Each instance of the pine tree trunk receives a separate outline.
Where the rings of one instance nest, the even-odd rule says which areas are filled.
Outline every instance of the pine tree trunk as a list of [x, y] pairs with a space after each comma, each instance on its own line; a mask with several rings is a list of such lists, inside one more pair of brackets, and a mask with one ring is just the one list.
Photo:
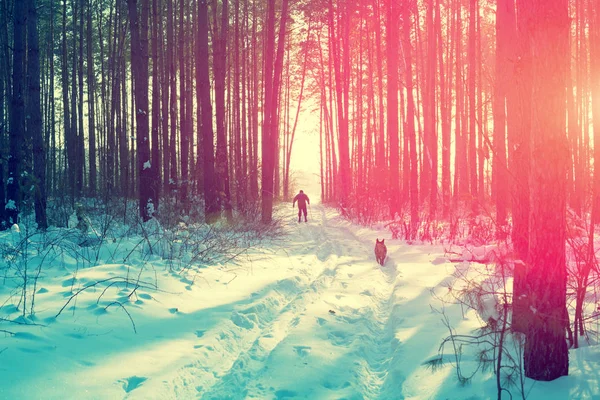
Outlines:
[[80, 173], [81, 157], [79, 141], [78, 118], [78, 92], [77, 79], [78, 75], [77, 46], [77, 26], [78, 6], [79, 0], [72, 0], [72, 50], [71, 67], [72, 71], [71, 82], [71, 113], [70, 130], [73, 158], [69, 162], [69, 168], [72, 168], [73, 179], [72, 194], [73, 199], [81, 197], [81, 178]]
[[252, 63], [252, 98], [251, 102], [252, 106], [252, 112], [250, 112], [251, 119], [250, 152], [250, 183], [249, 185], [251, 198], [255, 201], [259, 200], [258, 172], [258, 144], [259, 118], [258, 120], [259, 110], [260, 86], [258, 70], [259, 66], [258, 49], [259, 46], [257, 36], [257, 19], [256, 2], [253, 2], [253, 18], [251, 39]]
[[[383, 56], [381, 50], [383, 47], [381, 37], [381, 29], [375, 28], [375, 43], [377, 67], [377, 89], [379, 125], [376, 130], [375, 141], [376, 150], [375, 151], [375, 167], [379, 172], [379, 180], [377, 178], [375, 190], [380, 195], [380, 200], [384, 200], [383, 194], [385, 190], [385, 178], [381, 178], [387, 176], [387, 164], [385, 156], [385, 144], [384, 135], [385, 131], [384, 118], [384, 104], [383, 83], [384, 79], [383, 70]], [[379, 0], [373, 0], [374, 17], [376, 21], [381, 21]]]
[[162, 189], [158, 190], [159, 193], [165, 194], [169, 193], [170, 168], [169, 131], [170, 111], [169, 113], [170, 85], [168, 70], [168, 57], [167, 53], [171, 50], [165, 50], [164, 41], [165, 37], [162, 12], [163, 11], [162, 0], [158, 0], [157, 8], [160, 10], [160, 15], [157, 20], [158, 26], [158, 55], [160, 67], [159, 83], [160, 87], [161, 106], [161, 151], [162, 161], [161, 165], [162, 177]]
[[451, 199], [451, 173], [450, 169], [451, 155], [451, 109], [452, 97], [450, 92], [451, 73], [447, 74], [450, 75], [448, 85], [446, 79], [443, 53], [442, 28], [441, 23], [440, 0], [437, 0], [436, 7], [436, 14], [435, 27], [437, 32], [438, 48], [438, 54], [440, 81], [440, 109], [442, 142], [442, 181], [441, 179], [443, 217], [447, 218], [449, 215]]
[[438, 145], [436, 115], [436, 36], [434, 22], [434, 10], [435, 8], [433, 0], [428, 0], [427, 11], [427, 46], [426, 69], [426, 88], [423, 103], [427, 105], [424, 109], [424, 122], [426, 147], [424, 147], [423, 163], [428, 166], [424, 168], [427, 172], [426, 175], [427, 194], [429, 194], [429, 212], [430, 218], [435, 218], [437, 210], [438, 183]]
[[499, 0], [497, 4], [496, 19], [496, 55], [493, 109], [494, 126], [493, 143], [494, 148], [493, 161], [493, 195], [496, 206], [496, 218], [497, 224], [501, 226], [505, 224], [507, 216], [508, 179], [506, 159], [506, 116], [505, 112], [507, 92], [506, 87], [513, 82], [509, 73], [509, 63], [513, 61], [508, 57], [509, 45], [508, 38], [506, 30], [510, 28], [508, 20], [509, 16], [508, 5], [512, 0]]
[[71, 115], [69, 96], [69, 72], [68, 63], [67, 40], [67, 27], [66, 23], [67, 11], [67, 2], [63, 1], [62, 18], [62, 32], [61, 77], [63, 108], [63, 130], [66, 152], [66, 159], [64, 164], [68, 167], [66, 172], [67, 176], [68, 188], [72, 196], [72, 191], [75, 186], [75, 176], [74, 172], [75, 156], [73, 152], [74, 147], [74, 143], [72, 143], [71, 122], [70, 113]]
[[178, 174], [177, 163], [176, 145], [177, 129], [177, 95], [176, 91], [175, 52], [174, 24], [173, 20], [174, 16], [173, 4], [174, 0], [167, 0], [167, 54], [168, 72], [167, 76], [169, 87], [169, 119], [171, 124], [170, 128], [168, 149], [164, 150], [169, 152], [169, 159], [170, 165], [169, 170], [170, 174], [168, 180], [168, 185], [165, 189], [165, 193], [173, 194], [177, 186], [177, 178]]
[[152, 80], [151, 129], [151, 162], [153, 175], [152, 178], [152, 197], [155, 209], [158, 210], [160, 198], [160, 175], [161, 167], [160, 140], [159, 136], [160, 126], [161, 106], [160, 102], [161, 86], [159, 82], [159, 78], [161, 73], [160, 62], [158, 55], [159, 28], [158, 27], [159, 14], [158, 7], [158, 0], [152, 0]]
[[388, 88], [387, 89], [387, 124], [388, 140], [390, 152], [390, 192], [389, 196], [390, 202], [390, 214], [391, 218], [395, 218], [396, 214], [400, 213], [401, 204], [400, 181], [399, 133], [398, 110], [398, 45], [399, 29], [397, 23], [399, 15], [395, 1], [391, 0], [387, 5], [386, 31], [387, 43]]
[[180, 106], [179, 110], [180, 114], [180, 165], [181, 177], [179, 188], [179, 198], [183, 205], [184, 212], [187, 212], [187, 206], [189, 170], [189, 137], [187, 116], [186, 109], [186, 85], [185, 46], [185, 24], [184, 15], [186, 15], [185, 6], [185, 2], [180, 2], [180, 8], [179, 21], [180, 27], [178, 41], [179, 63], [179, 90]]
[[215, 91], [216, 124], [217, 142], [215, 167], [220, 197], [226, 217], [228, 221], [232, 221], [232, 209], [230, 191], [229, 170], [226, 122], [225, 85], [227, 70], [227, 60], [228, 20], [228, 0], [223, 0], [222, 5], [220, 31], [217, 36], [217, 27], [216, 10], [214, 10], [215, 29], [215, 52], [213, 57], [214, 61]]
[[[8, 97], [8, 89], [5, 78], [7, 74], [5, 70], [7, 62], [5, 60], [0, 63], [0, 148], [6, 148], [6, 142], [7, 122], [5, 118], [5, 107], [6, 99]], [[4, 162], [5, 152], [0, 149], [0, 231], [7, 229], [6, 222], [5, 211], [6, 199], [4, 175], [5, 171], [5, 160]], [[4, 30], [6, 27], [6, 15], [5, 2], [0, 5], [0, 52], [4, 55], [8, 48], [7, 37], [9, 35], [4, 35]]]
[[79, 27], [78, 56], [78, 100], [78, 137], [77, 148], [79, 164], [78, 167], [78, 186], [77, 190], [80, 196], [82, 196], [83, 192], [85, 176], [85, 160], [86, 162], [85, 151], [84, 116], [83, 112], [84, 94], [84, 83], [83, 79], [84, 75], [84, 60], [83, 45], [85, 37], [84, 30], [84, 0], [79, 0]]
[[44, 230], [47, 228], [46, 207], [47, 200], [46, 195], [46, 152], [42, 130], [42, 123], [40, 89], [40, 67], [37, 8], [35, 0], [28, 0], [27, 31], [28, 56], [27, 61], [28, 94], [27, 111], [28, 120], [27, 125], [29, 131], [32, 138], [33, 152], [33, 175], [35, 180], [34, 206], [36, 222], [39, 229]]
[[532, 144], [531, 153], [531, 220], [529, 232], [529, 250], [526, 275], [530, 315], [524, 351], [524, 366], [525, 376], [536, 380], [549, 381], [568, 374], [568, 351], [565, 335], [568, 320], [565, 316], [567, 271], [565, 257], [566, 223], [566, 173], [568, 154], [563, 150], [567, 148], [566, 125], [566, 77], [568, 69], [568, 59], [569, 21], [567, 0], [534, 0], [528, 2], [518, 13], [524, 12], [533, 19], [527, 22], [533, 54], [537, 54], [532, 61], [532, 120], [537, 122], [531, 125]]
[[96, 95], [95, 90], [94, 59], [92, 32], [92, 0], [87, 0], [87, 24], [86, 28], [87, 56], [87, 76], [88, 98], [88, 121], [89, 143], [89, 193], [92, 198], [96, 195], [97, 183], [97, 164], [96, 134], [95, 109], [96, 105], [95, 100]]
[[411, 30], [411, 10], [409, 4], [405, 3], [403, 7], [403, 50], [405, 63], [406, 85], [407, 96], [406, 129], [405, 134], [408, 138], [410, 163], [410, 188], [411, 236], [415, 234], [419, 219], [418, 173], [417, 148], [414, 118], [415, 120], [415, 105], [413, 93], [412, 47], [410, 36]]
[[455, 188], [454, 193], [456, 198], [462, 199], [469, 194], [469, 188], [467, 158], [467, 140], [466, 127], [463, 121], [464, 110], [463, 69], [461, 38], [460, 33], [462, 30], [462, 14], [460, 1], [457, 1], [455, 13], [456, 23], [455, 38], [456, 48], [455, 52], [456, 62], [456, 78], [455, 82], [457, 103], [456, 107], [455, 128], [455, 141], [456, 145], [455, 158]]
[[23, 139], [25, 135], [24, 128], [25, 115], [24, 110], [24, 83], [25, 37], [26, 20], [25, 9], [26, 5], [24, 1], [16, 1], [13, 12], [14, 24], [13, 39], [12, 94], [10, 112], [10, 124], [9, 147], [10, 155], [8, 163], [7, 202], [5, 206], [7, 227], [9, 227], [19, 222], [18, 218], [20, 210], [20, 181], [22, 169], [22, 155]]
[[208, 223], [214, 223], [218, 219], [220, 210], [219, 206], [217, 188], [215, 180], [214, 161], [214, 139], [212, 121], [212, 106], [210, 96], [209, 57], [208, 26], [208, 9], [207, 0], [199, 0], [198, 16], [199, 34], [198, 40], [197, 89], [199, 91], [201, 99], [201, 117], [199, 120], [199, 127], [202, 131], [203, 141], [203, 163], [204, 185], [205, 211], [205, 218]]
[[128, 11], [130, 23], [132, 72], [134, 79], [134, 86], [136, 130], [138, 181], [139, 213], [143, 221], [147, 221], [153, 216], [154, 210], [152, 187], [152, 167], [150, 159], [148, 113], [148, 34], [149, 0], [141, 0], [141, 18], [138, 19], [137, 0], [128, 0]]
[[276, 105], [272, 103], [273, 81], [272, 83], [273, 69], [273, 62], [275, 50], [275, 0], [267, 0], [267, 10], [265, 34], [264, 65], [264, 104], [263, 108], [262, 147], [261, 197], [261, 219], [263, 223], [268, 224], [272, 222], [273, 202], [273, 185], [274, 181], [273, 177], [275, 156], [272, 145], [273, 141], [272, 136], [274, 136], [271, 129], [271, 116]]
[[[514, 66], [514, 72], [516, 85], [509, 94], [516, 104], [514, 121], [509, 120], [508, 130], [509, 172], [515, 178], [512, 191], [512, 217], [513, 223], [512, 240], [516, 257], [523, 262], [527, 261], [529, 248], [530, 218], [530, 147], [532, 123], [531, 117], [532, 81], [532, 55], [529, 29], [530, 20], [536, 17], [531, 15], [527, 0], [517, 0], [516, 4], [519, 11], [517, 22], [518, 31], [511, 42], [512, 46], [517, 48], [517, 61]], [[529, 306], [525, 300], [529, 295], [526, 289], [526, 276], [525, 265], [521, 263], [516, 263], [515, 267], [513, 287], [514, 301], [511, 327], [513, 331], [525, 333], [527, 329]], [[512, 103], [509, 98], [509, 107]]]
[[469, 120], [468, 153], [469, 183], [471, 192], [474, 211], [477, 209], [478, 187], [478, 183], [477, 174], [478, 170], [477, 165], [477, 153], [476, 140], [477, 134], [476, 130], [477, 122], [477, 116], [476, 111], [477, 107], [476, 100], [476, 70], [477, 72], [476, 57], [477, 50], [476, 43], [476, 20], [478, 0], [470, 0], [469, 5], [469, 15], [468, 70], [468, 78]]
[[[592, 74], [592, 105], [594, 152], [594, 166], [600, 166], [600, 66], [600, 6], [596, 3], [590, 3], [591, 10], [590, 29], [591, 71], [595, 71]], [[600, 222], [600, 168], [594, 168], [593, 187], [592, 218], [594, 223]]]

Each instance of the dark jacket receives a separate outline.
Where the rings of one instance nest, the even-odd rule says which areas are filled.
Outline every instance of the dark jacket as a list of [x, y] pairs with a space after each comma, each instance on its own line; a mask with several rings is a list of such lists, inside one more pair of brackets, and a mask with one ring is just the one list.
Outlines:
[[309, 198], [306, 194], [302, 193], [300, 193], [294, 197], [293, 202], [293, 207], [297, 201], [298, 203], [298, 205], [300, 209], [305, 208], [307, 203], [310, 204], [310, 202]]

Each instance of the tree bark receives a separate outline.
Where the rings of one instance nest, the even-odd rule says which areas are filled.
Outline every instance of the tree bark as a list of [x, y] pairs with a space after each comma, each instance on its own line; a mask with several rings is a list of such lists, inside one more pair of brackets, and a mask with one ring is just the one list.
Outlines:
[[530, 190], [531, 206], [526, 282], [529, 289], [528, 298], [531, 313], [527, 331], [524, 353], [525, 376], [536, 380], [549, 381], [568, 374], [568, 350], [565, 338], [567, 323], [565, 316], [567, 274], [565, 256], [566, 224], [566, 182], [567, 154], [564, 150], [568, 145], [566, 134], [566, 79], [568, 60], [569, 21], [567, 0], [534, 0], [523, 4], [526, 15], [532, 17], [527, 22], [532, 51], [537, 56], [532, 59], [532, 118], [531, 133], [532, 137]]
[[390, 214], [391, 218], [395, 218], [396, 214], [400, 214], [401, 204], [400, 181], [399, 133], [398, 110], [398, 46], [399, 28], [397, 24], [399, 13], [396, 6], [396, 1], [390, 0], [387, 5], [386, 31], [387, 37], [387, 55], [388, 77], [387, 100], [387, 124], [388, 140], [390, 152], [390, 191], [389, 195], [390, 205]]
[[87, 23], [86, 27], [87, 73], [88, 101], [88, 121], [89, 143], [89, 193], [92, 198], [96, 195], [97, 185], [97, 159], [95, 109], [96, 105], [95, 100], [96, 95], [95, 90], [94, 60], [92, 28], [92, 0], [87, 0]]
[[509, 4], [515, 0], [499, 0], [497, 4], [496, 19], [496, 52], [495, 75], [493, 109], [494, 129], [493, 143], [494, 147], [493, 162], [493, 195], [496, 206], [496, 221], [499, 226], [503, 226], [506, 222], [507, 214], [508, 186], [508, 179], [506, 159], [506, 114], [507, 86], [512, 84], [513, 80], [509, 74], [509, 65], [512, 61], [508, 52], [511, 45], [507, 31], [510, 27], [508, 19], [510, 18]]
[[27, 127], [32, 138], [33, 152], [33, 174], [35, 181], [34, 206], [36, 223], [39, 229], [44, 230], [47, 228], [46, 206], [47, 201], [46, 194], [46, 152], [42, 130], [42, 123], [40, 89], [40, 67], [37, 6], [36, 8], [36, 0], [28, 0], [27, 33], [27, 43], [28, 47], [27, 68], [28, 90], [27, 115]]
[[161, 86], [159, 82], [159, 78], [161, 73], [160, 62], [158, 52], [159, 30], [158, 23], [159, 17], [158, 0], [152, 0], [152, 84], [151, 125], [151, 162], [153, 175], [152, 176], [152, 185], [151, 189], [152, 193], [152, 197], [155, 209], [158, 210], [160, 198], [160, 173], [161, 167], [160, 140], [159, 136], [160, 126], [161, 106], [160, 102]]
[[130, 23], [132, 71], [134, 79], [134, 86], [136, 130], [138, 181], [138, 195], [140, 215], [143, 221], [147, 221], [153, 216], [155, 209], [152, 188], [152, 168], [150, 157], [148, 115], [148, 35], [149, 0], [141, 0], [141, 18], [138, 19], [137, 0], [128, 0], [128, 11]]
[[207, 0], [200, 0], [198, 6], [198, 18], [199, 32], [198, 49], [197, 80], [197, 89], [200, 93], [201, 99], [201, 117], [198, 122], [199, 122], [203, 137], [203, 166], [204, 182], [205, 216], [206, 222], [213, 223], [218, 219], [220, 210], [218, 199], [217, 187], [215, 182], [214, 161], [214, 139], [212, 121], [212, 106], [210, 96], [209, 55], [208, 30], [208, 7]]
[[225, 214], [227, 221], [231, 222], [232, 218], [232, 210], [230, 190], [230, 180], [228, 156], [226, 115], [225, 111], [226, 107], [225, 100], [225, 83], [227, 71], [227, 62], [228, 18], [228, 0], [223, 0], [221, 13], [220, 32], [217, 27], [216, 10], [214, 10], [215, 20], [214, 33], [215, 31], [215, 52], [213, 56], [215, 83], [216, 132], [217, 136], [217, 143], [215, 163], [216, 174], [218, 181], [220, 198]]
[[10, 123], [8, 173], [7, 192], [7, 202], [5, 206], [6, 214], [6, 220], [8, 227], [19, 222], [18, 218], [20, 209], [20, 181], [22, 169], [22, 149], [23, 139], [25, 134], [24, 129], [25, 114], [24, 113], [24, 83], [25, 37], [26, 20], [25, 9], [26, 3], [23, 1], [17, 1], [14, 6], [13, 15], [14, 20], [13, 41], [12, 88], [12, 92], [10, 114]]

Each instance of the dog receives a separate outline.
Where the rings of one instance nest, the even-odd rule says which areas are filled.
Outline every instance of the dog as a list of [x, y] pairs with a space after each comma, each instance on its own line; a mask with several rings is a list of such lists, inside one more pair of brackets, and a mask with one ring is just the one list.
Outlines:
[[387, 248], [384, 242], [386, 240], [382, 238], [381, 242], [377, 237], [374, 250], [377, 262], [383, 267], [384, 263], [387, 253]]

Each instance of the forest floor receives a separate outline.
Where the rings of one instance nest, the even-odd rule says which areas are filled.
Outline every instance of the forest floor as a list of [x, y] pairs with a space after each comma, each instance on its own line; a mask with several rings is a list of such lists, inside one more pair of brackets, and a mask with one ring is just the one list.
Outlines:
[[[101, 256], [98, 265], [74, 271], [79, 261], [64, 255], [40, 275], [36, 289], [36, 317], [19, 317], [19, 300], [6, 277], [2, 289], [1, 317], [34, 326], [2, 323], [1, 328], [13, 333], [0, 335], [0, 399], [463, 399], [491, 399], [497, 397], [493, 371], [479, 372], [464, 386], [457, 381], [453, 354], [447, 347], [444, 365], [432, 370], [426, 363], [437, 356], [440, 342], [449, 334], [439, 311], [443, 309], [455, 332], [469, 334], [482, 325], [477, 313], [451, 303], [443, 304], [439, 300], [454, 282], [457, 265], [446, 259], [443, 245], [410, 245], [392, 238], [381, 225], [369, 229], [352, 224], [327, 207], [313, 204], [308, 223], [298, 223], [289, 208], [282, 237], [272, 245], [254, 249], [233, 264], [217, 265], [183, 274], [172, 272], [168, 261], [158, 257], [144, 258], [131, 255], [135, 241], [111, 250], [111, 260], [127, 258], [127, 263], [109, 262]], [[527, 399], [567, 399], [600, 398], [600, 350], [596, 345], [570, 352], [570, 376], [549, 383], [524, 381]], [[125, 276], [156, 282], [159, 289], [102, 284], [78, 294], [57, 319], [56, 314], [78, 289], [96, 281]], [[386, 238], [388, 257], [383, 267], [376, 264], [373, 252], [375, 238]], [[479, 363], [466, 349], [461, 354], [461, 368], [467, 376]], [[12, 234], [6, 233], [0, 240], [10, 243]], [[522, 397], [516, 388], [512, 388], [512, 398]], [[30, 260], [31, 270], [42, 260]]]

